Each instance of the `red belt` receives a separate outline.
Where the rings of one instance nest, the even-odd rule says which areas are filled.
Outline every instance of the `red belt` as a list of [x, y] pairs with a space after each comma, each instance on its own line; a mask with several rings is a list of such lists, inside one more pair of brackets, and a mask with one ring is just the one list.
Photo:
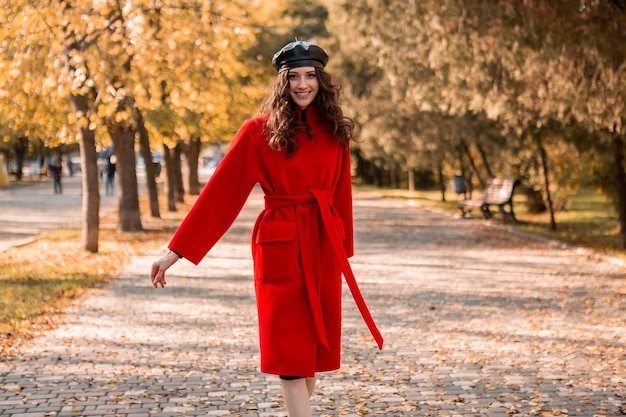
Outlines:
[[[317, 203], [324, 228], [328, 236], [344, 277], [359, 310], [378, 346], [381, 350], [384, 341], [373, 319], [357, 284], [342, 242], [333, 220], [337, 216], [332, 205], [333, 193], [317, 190], [313, 190], [298, 196], [265, 196], [265, 203], [266, 209], [272, 209], [296, 205], [296, 215], [298, 222], [298, 232], [301, 248], [305, 249], [310, 247], [311, 237], [307, 234], [308, 230], [304, 225], [308, 224], [309, 210], [305, 208], [307, 203]], [[317, 333], [320, 341], [324, 346], [328, 347], [328, 343], [324, 324], [322, 311], [315, 278], [312, 264], [313, 256], [302, 256], [304, 280], [311, 309]]]

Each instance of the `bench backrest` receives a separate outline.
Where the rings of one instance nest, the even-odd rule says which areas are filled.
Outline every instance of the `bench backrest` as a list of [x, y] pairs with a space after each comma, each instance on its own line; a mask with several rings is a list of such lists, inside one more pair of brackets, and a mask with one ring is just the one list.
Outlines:
[[490, 178], [485, 189], [483, 197], [483, 202], [491, 204], [502, 204], [506, 203], [512, 199], [515, 186], [518, 184], [518, 180], [514, 179]]

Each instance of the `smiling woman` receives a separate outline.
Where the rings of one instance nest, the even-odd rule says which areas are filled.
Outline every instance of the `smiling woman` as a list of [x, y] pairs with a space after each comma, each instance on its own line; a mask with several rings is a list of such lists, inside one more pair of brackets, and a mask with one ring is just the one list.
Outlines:
[[314, 390], [316, 373], [337, 370], [340, 366], [342, 273], [357, 304], [379, 347], [384, 343], [366, 306], [348, 262], [353, 253], [352, 191], [349, 144], [352, 139], [353, 121], [344, 116], [338, 102], [339, 88], [324, 69], [329, 57], [322, 48], [312, 43], [297, 41], [287, 45], [274, 55], [272, 63], [278, 73], [270, 94], [262, 109], [263, 116], [249, 120], [241, 127], [228, 151], [169, 244], [170, 252], [153, 263], [150, 276], [153, 287], [166, 286], [165, 271], [183, 257], [197, 264], [232, 225], [256, 183], [265, 192], [265, 209], [259, 214], [253, 231], [252, 244], [262, 372], [278, 375], [281, 379], [286, 404], [291, 417], [311, 417], [310, 396]]

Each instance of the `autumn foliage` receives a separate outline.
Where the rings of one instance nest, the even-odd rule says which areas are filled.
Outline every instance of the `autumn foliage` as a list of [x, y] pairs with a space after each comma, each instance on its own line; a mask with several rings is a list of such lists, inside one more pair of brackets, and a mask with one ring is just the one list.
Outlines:
[[[14, 161], [28, 153], [63, 152], [64, 146], [80, 142], [85, 190], [84, 248], [97, 252], [97, 172], [88, 168], [96, 164], [96, 150], [113, 144], [122, 155], [119, 169], [123, 192], [118, 230], [141, 230], [142, 224], [137, 202], [134, 152], [139, 148], [144, 156], [159, 148], [167, 161], [168, 210], [174, 210], [186, 192], [196, 193], [195, 169], [202, 144], [228, 141], [244, 120], [256, 114], [273, 73], [269, 62], [274, 51], [295, 38], [319, 41], [331, 54], [329, 69], [343, 86], [343, 102], [359, 123], [361, 141], [354, 146], [357, 172], [361, 181], [396, 187], [418, 187], [424, 177], [444, 191], [454, 174], [464, 174], [470, 188], [482, 188], [490, 176], [519, 178], [531, 210], [547, 210], [556, 229], [555, 213], [567, 207], [569, 196], [583, 186], [592, 186], [615, 199], [620, 215], [622, 240], [626, 245], [626, 182], [624, 152], [626, 101], [626, 4], [625, 0], [487, 1], [323, 0], [318, 1], [286, 0], [270, 2], [238, 0], [203, 2], [177, 0], [97, 1], [67, 0], [26, 2], [7, 0], [0, 9], [0, 151]], [[147, 172], [153, 216], [158, 217], [157, 189]], [[180, 158], [190, 162], [191, 182], [182, 184]]]

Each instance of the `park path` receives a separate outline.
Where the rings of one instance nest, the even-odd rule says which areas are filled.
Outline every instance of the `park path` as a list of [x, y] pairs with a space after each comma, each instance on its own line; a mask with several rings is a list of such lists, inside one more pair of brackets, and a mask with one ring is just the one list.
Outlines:
[[[82, 226], [82, 185], [80, 172], [71, 177], [65, 175], [62, 180], [63, 194], [54, 194], [52, 180], [26, 182], [9, 187], [0, 187], [0, 252], [32, 241], [40, 234], [52, 230], [66, 228], [77, 228]], [[100, 212], [101, 216], [111, 212], [117, 207], [117, 196], [105, 196], [103, 189], [100, 202]]]
[[[461, 220], [449, 214], [410, 205], [406, 200], [382, 199], [369, 193], [355, 192], [356, 254], [351, 263], [370, 308], [386, 340], [385, 348], [378, 352], [347, 290], [344, 299], [344, 345], [342, 370], [321, 375], [313, 398], [314, 412], [318, 416], [556, 416], [585, 417], [626, 415], [626, 283], [623, 265], [557, 243], [535, 239], [484, 224], [480, 219]], [[172, 268], [167, 289], [157, 290], [149, 285], [148, 272], [152, 261], [161, 253], [132, 259], [117, 279], [105, 288], [94, 290], [65, 312], [61, 326], [23, 347], [18, 355], [0, 363], [0, 415], [15, 417], [69, 416], [285, 416], [278, 379], [258, 372], [257, 330], [249, 236], [255, 216], [263, 202], [256, 190], [235, 225], [198, 267], [182, 260]]]

